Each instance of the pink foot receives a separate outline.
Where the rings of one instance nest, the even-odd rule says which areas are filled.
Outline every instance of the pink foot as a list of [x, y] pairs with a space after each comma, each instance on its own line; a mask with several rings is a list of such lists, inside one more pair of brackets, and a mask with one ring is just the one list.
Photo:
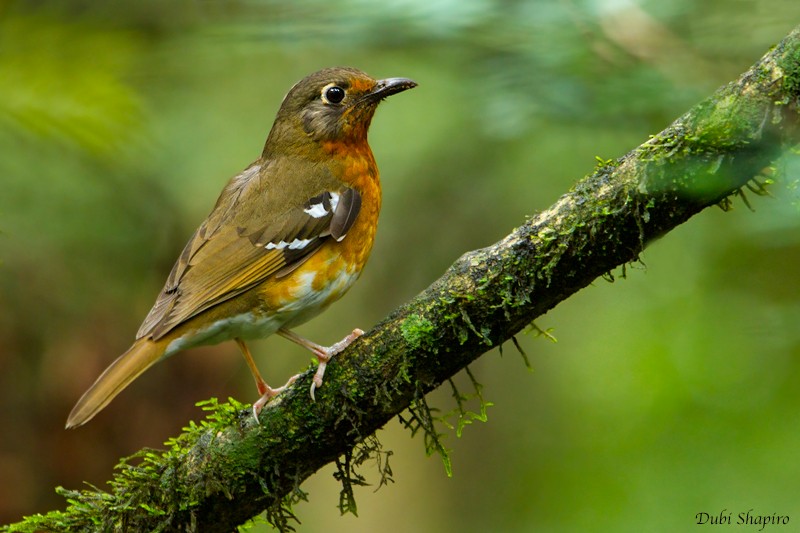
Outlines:
[[258, 416], [265, 405], [273, 398], [280, 394], [293, 384], [300, 375], [296, 374], [290, 378], [283, 386], [276, 388], [269, 387], [266, 383], [263, 383], [263, 391], [262, 388], [262, 384], [259, 384], [259, 392], [263, 394], [252, 406], [254, 416], [257, 423], [259, 423]]
[[327, 364], [331, 358], [343, 350], [359, 337], [364, 334], [363, 330], [356, 328], [350, 334], [340, 341], [334, 344], [329, 347], [317, 346], [317, 349], [312, 350], [317, 357], [319, 363], [316, 371], [313, 377], [310, 389], [310, 397], [315, 401], [315, 390], [323, 385], [323, 379]]

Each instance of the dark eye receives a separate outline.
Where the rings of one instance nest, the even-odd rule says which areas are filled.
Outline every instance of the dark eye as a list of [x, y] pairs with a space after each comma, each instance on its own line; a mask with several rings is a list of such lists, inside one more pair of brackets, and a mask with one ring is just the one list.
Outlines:
[[344, 99], [345, 95], [345, 90], [338, 86], [334, 85], [328, 87], [323, 90], [323, 100], [329, 103], [336, 104], [340, 103]]

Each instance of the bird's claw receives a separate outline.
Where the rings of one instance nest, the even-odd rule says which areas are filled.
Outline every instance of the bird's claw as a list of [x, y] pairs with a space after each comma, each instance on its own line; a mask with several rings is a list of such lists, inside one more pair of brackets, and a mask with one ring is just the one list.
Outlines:
[[283, 386], [274, 389], [265, 384], [264, 383], [265, 389], [262, 395], [252, 406], [253, 414], [257, 424], [260, 424], [258, 416], [263, 408], [270, 400], [283, 392], [295, 382], [300, 375], [296, 374], [290, 378]]
[[313, 401], [315, 401], [315, 390], [322, 386], [324, 373], [326, 368], [327, 362], [333, 356], [331, 355], [324, 361], [320, 360], [316, 371], [312, 379], [312, 382], [310, 388], [310, 395]]
[[315, 350], [315, 354], [318, 360], [318, 366], [311, 383], [310, 390], [310, 396], [315, 402], [315, 390], [323, 385], [323, 379], [327, 364], [334, 356], [346, 348], [356, 339], [364, 334], [363, 330], [356, 328], [342, 340], [328, 347], [319, 346], [319, 350]]

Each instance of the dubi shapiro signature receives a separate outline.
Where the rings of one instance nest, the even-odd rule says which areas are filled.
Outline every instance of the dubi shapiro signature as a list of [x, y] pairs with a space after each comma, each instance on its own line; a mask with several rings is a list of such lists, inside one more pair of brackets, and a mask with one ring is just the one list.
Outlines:
[[697, 525], [728, 525], [759, 526], [757, 531], [763, 531], [767, 526], [774, 525], [780, 526], [790, 524], [790, 516], [776, 513], [768, 514], [760, 514], [751, 509], [737, 513], [724, 509], [715, 515], [707, 512], [700, 512], [696, 513], [695, 517]]

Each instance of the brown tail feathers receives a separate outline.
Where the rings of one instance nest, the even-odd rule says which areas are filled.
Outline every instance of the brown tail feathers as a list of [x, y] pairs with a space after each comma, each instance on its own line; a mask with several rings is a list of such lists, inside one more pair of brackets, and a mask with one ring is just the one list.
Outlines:
[[83, 425], [91, 419], [136, 378], [161, 358], [166, 348], [166, 342], [155, 342], [144, 338], [136, 341], [129, 350], [116, 359], [97, 379], [78, 401], [68, 417], [66, 428], [73, 428]]

